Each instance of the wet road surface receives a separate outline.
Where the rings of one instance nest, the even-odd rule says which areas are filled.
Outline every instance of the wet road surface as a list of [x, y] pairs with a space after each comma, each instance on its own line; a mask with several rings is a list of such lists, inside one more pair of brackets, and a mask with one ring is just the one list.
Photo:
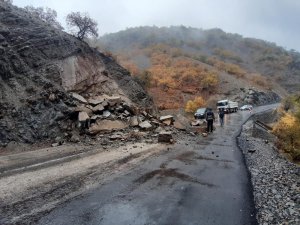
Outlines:
[[[189, 137], [185, 140], [177, 140], [177, 144], [165, 146], [168, 150], [149, 158], [133, 169], [126, 171], [126, 175], [119, 176], [104, 184], [84, 194], [61, 205], [40, 220], [37, 224], [69, 225], [100, 224], [111, 225], [126, 224], [135, 225], [174, 224], [183, 224], [187, 225], [198, 224], [204, 225], [215, 224], [236, 225], [257, 224], [255, 217], [253, 198], [249, 177], [242, 154], [236, 145], [236, 138], [242, 125], [251, 114], [247, 111], [226, 115], [224, 128], [216, 124], [216, 131], [207, 137]], [[267, 109], [266, 107], [256, 108], [256, 112]]]

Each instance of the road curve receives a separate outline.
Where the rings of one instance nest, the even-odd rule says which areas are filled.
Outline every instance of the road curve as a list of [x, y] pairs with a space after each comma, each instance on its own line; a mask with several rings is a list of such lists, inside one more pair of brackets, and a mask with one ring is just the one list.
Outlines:
[[109, 225], [128, 224], [132, 225], [151, 224], [179, 224], [190, 225], [195, 224], [208, 225], [212, 224], [233, 225], [240, 225], [257, 224], [255, 215], [251, 184], [242, 154], [236, 144], [236, 137], [239, 133], [242, 125], [252, 114], [277, 107], [277, 104], [261, 107], [255, 108], [252, 113], [248, 111], [226, 115], [224, 128], [217, 125], [216, 131], [207, 137], [187, 137], [177, 141], [175, 145], [166, 146], [169, 150], [148, 159], [138, 166], [128, 171], [125, 175], [119, 176], [76, 198], [61, 205], [39, 220], [38, 224], [47, 225], [71, 225], [98, 224]]

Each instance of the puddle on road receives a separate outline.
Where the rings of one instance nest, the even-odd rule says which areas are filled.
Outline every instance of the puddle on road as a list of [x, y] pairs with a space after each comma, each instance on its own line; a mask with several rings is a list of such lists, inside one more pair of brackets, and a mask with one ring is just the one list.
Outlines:
[[164, 169], [158, 169], [150, 172], [143, 175], [134, 181], [141, 184], [145, 183], [150, 180], [156, 176], [158, 176], [159, 179], [162, 179], [168, 177], [177, 178], [183, 181], [195, 183], [211, 187], [215, 186], [215, 185], [208, 183], [199, 181], [199, 180], [188, 175], [183, 173], [178, 172], [177, 169], [172, 168], [166, 169], [162, 168]]

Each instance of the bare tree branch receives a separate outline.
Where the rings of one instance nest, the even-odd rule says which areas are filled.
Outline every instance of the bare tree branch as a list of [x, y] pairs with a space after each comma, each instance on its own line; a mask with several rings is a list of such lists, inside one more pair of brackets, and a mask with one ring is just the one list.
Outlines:
[[83, 39], [89, 36], [93, 36], [97, 37], [98, 35], [98, 33], [97, 22], [90, 18], [88, 14], [87, 13], [73, 12], [68, 15], [67, 16], [66, 21], [68, 25], [70, 28], [75, 27], [76, 31], [71, 32], [80, 40], [84, 40]]
[[57, 12], [54, 10], [50, 8], [46, 7], [47, 8], [39, 7], [36, 8], [32, 6], [27, 6], [23, 8], [32, 15], [38, 18], [39, 18], [45, 22], [61, 30], [63, 30], [63, 28], [57, 20]]

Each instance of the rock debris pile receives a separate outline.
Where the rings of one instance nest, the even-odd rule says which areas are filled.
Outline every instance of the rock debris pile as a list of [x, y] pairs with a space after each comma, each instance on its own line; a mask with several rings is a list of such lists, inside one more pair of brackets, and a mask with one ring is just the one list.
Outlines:
[[[120, 140], [125, 141], [135, 136], [135, 138], [150, 135], [152, 139], [156, 139], [160, 142], [170, 143], [174, 143], [171, 130], [175, 131], [174, 122], [174, 117], [171, 115], [157, 117], [137, 106], [128, 102], [120, 96], [109, 96], [105, 94], [91, 97], [87, 99], [76, 93], [70, 93], [75, 102], [76, 106], [71, 109], [70, 117], [65, 135], [67, 141], [76, 142], [80, 141], [79, 135], [86, 135], [90, 137], [94, 137], [100, 140], [108, 136], [109, 140]], [[63, 143], [59, 142], [53, 144], [56, 146]]]

